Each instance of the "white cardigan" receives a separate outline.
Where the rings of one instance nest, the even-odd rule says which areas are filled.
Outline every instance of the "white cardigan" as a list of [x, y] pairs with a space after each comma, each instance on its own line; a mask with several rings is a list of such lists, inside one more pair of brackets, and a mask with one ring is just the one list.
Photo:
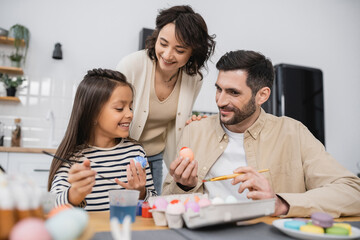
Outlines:
[[[116, 67], [116, 70], [124, 74], [129, 82], [133, 84], [135, 92], [134, 101], [134, 115], [132, 123], [130, 127], [130, 137], [136, 140], [139, 140], [148, 117], [149, 109], [150, 88], [152, 73], [157, 64], [148, 57], [146, 50], [140, 50], [142, 51], [135, 52], [123, 58]], [[163, 158], [168, 169], [170, 164], [175, 158], [177, 154], [176, 149], [187, 119], [189, 119], [192, 114], [193, 105], [197, 97], [202, 85], [201, 77], [199, 75], [189, 76], [183, 70], [178, 104], [176, 121], [171, 121], [167, 128], [167, 132], [164, 156]]]

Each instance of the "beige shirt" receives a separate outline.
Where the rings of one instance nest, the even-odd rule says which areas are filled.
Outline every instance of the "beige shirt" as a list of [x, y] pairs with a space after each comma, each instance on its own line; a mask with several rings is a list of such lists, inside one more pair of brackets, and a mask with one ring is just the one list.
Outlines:
[[[149, 108], [150, 88], [153, 69], [156, 67], [156, 63], [148, 57], [146, 50], [140, 50], [142, 51], [135, 52], [123, 58], [116, 67], [116, 69], [124, 74], [129, 82], [132, 83], [135, 89], [134, 104], [134, 115], [132, 123], [130, 127], [130, 137], [136, 140], [139, 140], [147, 120], [149, 112]], [[199, 75], [190, 76], [183, 72], [182, 71], [182, 76], [176, 116], [176, 119], [168, 124], [166, 132], [166, 141], [165, 150], [163, 158], [167, 168], [175, 158], [177, 145], [185, 125], [187, 119], [191, 118], [193, 105], [197, 97], [202, 85], [202, 81]]]
[[[149, 114], [143, 131], [141, 136], [139, 140], [142, 144], [148, 156], [152, 156], [160, 153], [164, 150], [165, 146], [166, 135], [166, 131], [168, 124], [176, 118], [177, 109], [180, 87], [181, 78], [180, 74], [177, 80], [173, 90], [170, 94], [164, 101], [160, 101], [156, 94], [154, 78], [152, 78], [152, 81], [150, 93]], [[155, 71], [152, 73], [155, 74]]]
[[[269, 172], [262, 173], [271, 184], [273, 191], [289, 203], [290, 207], [287, 217], [308, 217], [314, 212], [318, 211], [330, 213], [333, 217], [356, 215], [360, 215], [360, 179], [342, 166], [326, 151], [324, 147], [310, 132], [302, 123], [287, 117], [277, 117], [266, 113], [263, 109], [258, 119], [244, 134], [244, 146], [248, 165], [258, 170], [269, 168]], [[163, 195], [196, 192], [204, 193], [204, 186], [202, 181], [212, 166], [227, 147], [228, 137], [220, 125], [218, 114], [199, 121], [193, 122], [185, 128], [178, 147], [187, 146], [193, 149], [195, 158], [198, 162], [198, 185], [190, 191], [186, 192], [179, 188], [170, 175], [166, 177], [163, 187]], [[230, 174], [235, 169], [229, 169]]]

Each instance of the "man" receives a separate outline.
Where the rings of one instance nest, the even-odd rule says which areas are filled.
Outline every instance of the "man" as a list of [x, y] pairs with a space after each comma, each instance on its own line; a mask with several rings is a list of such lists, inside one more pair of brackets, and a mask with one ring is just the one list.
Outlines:
[[[354, 215], [360, 215], [360, 180], [354, 175], [343, 167], [325, 151], [324, 147], [310, 132], [302, 123], [287, 117], [277, 117], [266, 113], [260, 106], [269, 99], [274, 76], [272, 62], [259, 53], [241, 50], [227, 53], [219, 60], [216, 66], [219, 71], [216, 87], [216, 102], [219, 109], [219, 114], [191, 123], [185, 128], [178, 147], [186, 146], [193, 149], [195, 157], [193, 162], [179, 157], [171, 163], [168, 176], [165, 180], [163, 188], [163, 194], [176, 194], [196, 192], [208, 193], [210, 197], [232, 195], [240, 199], [251, 199], [255, 200], [272, 198], [276, 199], [274, 216], [284, 215], [288, 217], [306, 217], [317, 211], [326, 212], [334, 217]], [[202, 183], [204, 179], [233, 173], [245, 173], [230, 180]], [[258, 173], [262, 169], [269, 169], [268, 172]]]

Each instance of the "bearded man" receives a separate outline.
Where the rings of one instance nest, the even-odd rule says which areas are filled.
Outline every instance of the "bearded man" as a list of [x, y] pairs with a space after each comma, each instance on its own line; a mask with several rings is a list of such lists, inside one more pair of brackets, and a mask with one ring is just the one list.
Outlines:
[[[314, 212], [327, 212], [334, 217], [360, 215], [360, 179], [343, 167], [327, 152], [324, 147], [301, 122], [287, 117], [278, 117], [266, 113], [260, 106], [269, 99], [274, 78], [274, 69], [270, 60], [261, 54], [253, 51], [238, 50], [227, 53], [221, 57], [216, 66], [219, 72], [216, 84], [216, 103], [219, 109], [219, 114], [189, 124], [185, 129], [178, 145], [178, 149], [184, 146], [190, 147], [193, 151], [195, 156], [193, 161], [179, 157], [172, 162], [163, 186], [163, 194], [177, 194], [197, 192], [208, 193], [210, 197], [234, 195], [239, 200], [244, 201], [275, 198], [275, 209], [274, 216], [297, 217], [308, 217]], [[203, 182], [204, 179], [230, 174], [231, 173], [244, 173], [233, 179], [213, 182]], [[269, 169], [268, 172], [258, 173], [262, 169]]]

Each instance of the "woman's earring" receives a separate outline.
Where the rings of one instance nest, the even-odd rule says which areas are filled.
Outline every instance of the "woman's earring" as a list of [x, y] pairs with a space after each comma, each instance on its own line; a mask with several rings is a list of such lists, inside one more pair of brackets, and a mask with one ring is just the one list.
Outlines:
[[93, 124], [93, 125], [97, 125], [97, 121], [96, 120]]

